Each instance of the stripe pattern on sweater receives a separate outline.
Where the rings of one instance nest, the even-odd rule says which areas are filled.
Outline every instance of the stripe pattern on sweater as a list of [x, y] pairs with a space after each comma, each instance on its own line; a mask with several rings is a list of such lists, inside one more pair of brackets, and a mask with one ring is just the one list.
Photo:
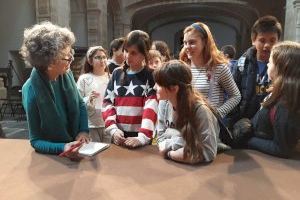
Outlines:
[[129, 132], [140, 132], [144, 134], [149, 138], [152, 138], [155, 122], [156, 124], [158, 103], [156, 96], [156, 92], [153, 88], [154, 86], [154, 82], [153, 77], [151, 71], [146, 68], [139, 72], [135, 74], [126, 74], [127, 78], [124, 84], [121, 83], [121, 79], [124, 73], [122, 68], [117, 68], [113, 73], [108, 85], [103, 103], [102, 111], [103, 117], [105, 121], [105, 126], [108, 130], [114, 128], [118, 128], [124, 131]]

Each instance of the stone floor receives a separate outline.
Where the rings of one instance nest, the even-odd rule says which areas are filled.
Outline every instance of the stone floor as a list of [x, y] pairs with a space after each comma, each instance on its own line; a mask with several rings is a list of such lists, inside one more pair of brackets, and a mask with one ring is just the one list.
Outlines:
[[28, 130], [27, 121], [6, 120], [5, 120], [1, 121], [0, 122], [0, 123], [2, 127], [3, 132], [6, 138], [15, 139], [28, 139]]

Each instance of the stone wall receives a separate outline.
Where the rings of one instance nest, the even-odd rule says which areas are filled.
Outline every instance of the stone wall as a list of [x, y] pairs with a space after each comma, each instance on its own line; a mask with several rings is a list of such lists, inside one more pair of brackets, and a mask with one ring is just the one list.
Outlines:
[[[5, 67], [9, 57], [8, 52], [12, 50], [16, 52], [21, 45], [24, 27], [28, 27], [33, 24], [45, 20], [49, 20], [59, 25], [69, 27], [73, 30], [78, 41], [74, 46], [87, 48], [92, 45], [101, 45], [108, 49], [110, 41], [114, 38], [124, 36], [131, 30], [136, 28], [144, 30], [152, 34], [159, 29], [163, 31], [164, 26], [168, 23], [181, 23], [186, 19], [189, 21], [202, 20], [214, 24], [221, 24], [216, 30], [217, 34], [222, 33], [221, 27], [225, 26], [234, 33], [234, 38], [231, 43], [236, 43], [237, 48], [242, 52], [247, 47], [251, 45], [249, 35], [250, 29], [254, 21], [260, 16], [267, 14], [272, 14], [279, 18], [282, 24], [286, 23], [284, 34], [284, 39], [300, 41], [300, 23], [299, 0], [263, 0], [195, 0], [170, 0], [164, 1], [156, 0], [28, 0], [24, 1], [10, 0], [9, 3], [0, 2], [0, 15], [2, 14], [0, 22], [1, 27], [6, 27], [6, 31], [0, 34], [2, 41], [0, 49], [0, 67]], [[169, 36], [180, 38], [179, 33], [183, 27], [178, 27], [178, 30], [174, 32], [174, 36]], [[223, 38], [217, 38], [219, 44], [223, 44]], [[32, 12], [32, 17], [36, 20], [31, 20], [28, 12]], [[161, 35], [156, 34], [156, 39], [162, 38]], [[170, 46], [178, 45], [174, 42]], [[33, 7], [32, 11], [28, 8]], [[76, 6], [80, 8], [76, 10]], [[235, 20], [227, 20], [231, 18]], [[76, 21], [80, 18], [80, 22]], [[13, 20], [14, 24], [10, 24]]]

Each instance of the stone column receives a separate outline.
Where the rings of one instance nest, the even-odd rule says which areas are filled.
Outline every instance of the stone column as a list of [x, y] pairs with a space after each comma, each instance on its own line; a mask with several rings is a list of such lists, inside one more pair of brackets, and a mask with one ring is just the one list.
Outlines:
[[285, 22], [284, 37], [283, 39], [285, 40], [300, 41], [300, 0], [287, 0], [286, 3], [286, 11]]
[[300, 0], [296, 0], [293, 2], [295, 15], [294, 16], [296, 20], [296, 25], [295, 30], [296, 28], [295, 32], [296, 30], [295, 37], [295, 41], [300, 42]]
[[114, 18], [115, 16], [114, 27], [114, 38], [124, 37], [123, 32], [124, 34], [123, 30], [121, 18], [121, 12], [119, 11], [114, 11], [116, 12]]
[[87, 17], [88, 37], [88, 45], [91, 46], [100, 45], [105, 47], [106, 48], [108, 47], [107, 36], [107, 1], [99, 0], [87, 0]]
[[123, 24], [123, 35], [126, 36], [131, 30], [131, 25], [129, 24]]
[[125, 10], [127, 11], [123, 13], [122, 17], [122, 21], [120, 23], [121, 31], [123, 36], [126, 36], [131, 30], [131, 20], [134, 12], [133, 11], [129, 11]]
[[55, 24], [65, 27], [70, 27], [70, 0], [36, 0], [36, 16], [37, 22], [46, 21], [44, 20], [50, 21]]
[[119, 22], [114, 24], [115, 27], [114, 38], [125, 37], [131, 30], [131, 25], [130, 23], [126, 23], [125, 21], [125, 23], [122, 21], [117, 21]]

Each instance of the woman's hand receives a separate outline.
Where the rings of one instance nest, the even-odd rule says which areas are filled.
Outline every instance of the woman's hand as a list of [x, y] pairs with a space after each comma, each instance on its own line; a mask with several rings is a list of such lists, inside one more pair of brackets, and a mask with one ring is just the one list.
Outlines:
[[[83, 143], [82, 143], [78, 141], [73, 141], [75, 142], [66, 143], [64, 147], [64, 156], [69, 158], [70, 160], [75, 161], [80, 161], [83, 157], [80, 156], [78, 152], [78, 151], [81, 147]], [[77, 146], [75, 149], [74, 146]]]
[[124, 133], [122, 130], [118, 129], [113, 133], [112, 139], [113, 137], [113, 143], [117, 145], [123, 145], [125, 140]]
[[124, 143], [125, 146], [129, 148], [135, 148], [140, 146], [143, 144], [135, 137], [130, 137], [126, 138], [126, 139]]
[[81, 132], [77, 135], [76, 140], [77, 141], [84, 143], [88, 143], [92, 140], [91, 139], [88, 133], [85, 132]]

